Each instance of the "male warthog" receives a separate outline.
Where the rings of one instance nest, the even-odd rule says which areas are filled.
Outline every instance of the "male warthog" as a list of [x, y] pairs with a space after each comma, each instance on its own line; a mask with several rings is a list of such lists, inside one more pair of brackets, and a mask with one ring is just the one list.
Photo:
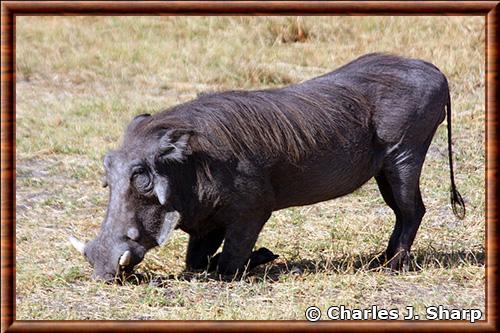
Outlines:
[[[231, 276], [251, 266], [274, 259], [274, 255], [266, 249], [252, 252], [259, 233], [273, 211], [292, 206], [308, 205], [352, 193], [374, 176], [385, 201], [394, 210], [396, 221], [385, 255], [389, 268], [398, 269], [407, 264], [411, 247], [425, 211], [419, 186], [419, 178], [426, 153], [437, 128], [447, 114], [448, 146], [451, 187], [451, 201], [455, 215], [461, 218], [465, 215], [465, 206], [454, 184], [451, 144], [451, 117], [450, 97], [447, 79], [437, 68], [428, 62], [381, 54], [370, 54], [361, 57], [330, 73], [298, 84], [276, 89], [249, 91], [233, 91], [205, 94], [192, 101], [175, 106], [154, 115], [145, 114], [135, 117], [127, 127], [121, 147], [105, 155], [104, 162], [110, 193], [107, 213], [98, 236], [87, 245], [71, 237], [72, 242], [94, 267], [94, 277], [112, 281], [120, 272], [129, 272], [141, 261], [148, 250], [165, 242], [176, 227], [190, 234], [186, 259], [187, 268], [192, 270], [215, 269], [224, 277]], [[222, 253], [214, 256], [224, 239]]]

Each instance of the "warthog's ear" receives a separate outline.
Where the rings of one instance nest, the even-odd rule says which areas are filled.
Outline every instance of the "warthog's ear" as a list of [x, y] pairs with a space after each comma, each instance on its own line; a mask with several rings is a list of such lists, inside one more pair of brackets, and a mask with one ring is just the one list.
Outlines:
[[159, 154], [162, 158], [167, 159], [179, 161], [183, 161], [186, 157], [192, 153], [191, 149], [189, 145], [189, 141], [192, 135], [192, 131], [186, 130], [168, 130], [163, 133], [159, 141]]
[[127, 127], [126, 132], [129, 133], [133, 131], [137, 126], [140, 123], [145, 119], [150, 117], [152, 115], [145, 113], [143, 114], [141, 114], [134, 117]]

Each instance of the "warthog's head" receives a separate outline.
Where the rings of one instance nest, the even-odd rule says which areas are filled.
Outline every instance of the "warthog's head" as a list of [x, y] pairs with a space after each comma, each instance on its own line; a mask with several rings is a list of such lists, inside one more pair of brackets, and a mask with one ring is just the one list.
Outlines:
[[109, 201], [106, 215], [98, 235], [95, 239], [86, 244], [70, 236], [71, 243], [81, 252], [94, 268], [93, 278], [110, 281], [122, 272], [131, 272], [134, 266], [141, 262], [148, 250], [166, 241], [179, 221], [180, 215], [174, 208], [171, 202], [173, 191], [169, 165], [182, 163], [189, 152], [188, 142], [191, 134], [184, 130], [174, 130], [166, 128], [151, 128], [151, 115], [142, 115], [135, 118], [128, 127], [121, 148], [107, 153], [104, 159], [105, 176], [102, 186], [108, 186], [110, 191]]

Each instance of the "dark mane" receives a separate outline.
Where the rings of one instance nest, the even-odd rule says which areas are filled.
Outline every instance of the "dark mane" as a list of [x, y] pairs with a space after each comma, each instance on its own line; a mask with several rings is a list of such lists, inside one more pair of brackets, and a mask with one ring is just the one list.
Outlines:
[[292, 163], [299, 161], [310, 153], [317, 152], [321, 144], [327, 141], [342, 144], [349, 139], [345, 136], [348, 127], [355, 125], [364, 127], [368, 125], [370, 107], [362, 94], [344, 86], [336, 85], [331, 82], [311, 81], [304, 84], [300, 84], [279, 89], [251, 91], [232, 91], [202, 95], [194, 100], [174, 107], [156, 115], [142, 127], [141, 131], [152, 132], [164, 127], [189, 129], [196, 133], [193, 150], [199, 149], [221, 159], [233, 156], [245, 159], [286, 157]]

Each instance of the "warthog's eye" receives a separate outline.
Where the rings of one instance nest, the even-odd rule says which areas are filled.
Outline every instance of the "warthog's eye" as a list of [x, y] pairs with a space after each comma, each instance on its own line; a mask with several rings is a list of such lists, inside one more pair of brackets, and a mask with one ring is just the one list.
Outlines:
[[152, 177], [151, 177], [146, 169], [142, 167], [134, 168], [131, 179], [135, 187], [141, 192], [150, 192], [153, 188], [153, 184]]

